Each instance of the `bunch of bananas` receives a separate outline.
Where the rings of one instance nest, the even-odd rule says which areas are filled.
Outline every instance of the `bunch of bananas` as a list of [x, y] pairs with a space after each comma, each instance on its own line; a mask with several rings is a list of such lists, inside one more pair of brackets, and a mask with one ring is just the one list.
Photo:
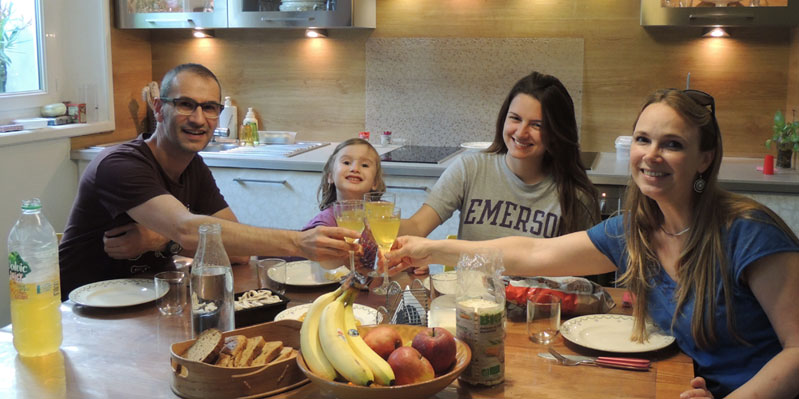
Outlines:
[[368, 386], [374, 383], [387, 386], [394, 385], [395, 377], [389, 364], [366, 344], [358, 332], [353, 311], [353, 302], [359, 291], [342, 286], [338, 290], [322, 295], [315, 300], [306, 315], [301, 328], [301, 351], [308, 368], [317, 375], [332, 382], [339, 376], [356, 385]]

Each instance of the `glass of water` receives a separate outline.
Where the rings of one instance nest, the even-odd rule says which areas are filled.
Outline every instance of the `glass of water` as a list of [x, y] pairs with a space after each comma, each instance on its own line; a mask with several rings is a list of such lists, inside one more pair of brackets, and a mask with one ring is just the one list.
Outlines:
[[561, 313], [561, 298], [550, 294], [540, 294], [527, 299], [527, 332], [530, 340], [537, 344], [548, 345], [553, 342], [559, 330]]

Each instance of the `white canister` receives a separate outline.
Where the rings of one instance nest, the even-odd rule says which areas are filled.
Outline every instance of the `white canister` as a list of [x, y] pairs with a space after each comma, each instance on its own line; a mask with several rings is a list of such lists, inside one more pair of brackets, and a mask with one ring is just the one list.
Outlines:
[[615, 139], [616, 157], [617, 160], [628, 160], [630, 156], [630, 149], [632, 141], [632, 136], [619, 136]]
[[237, 131], [238, 126], [237, 111], [237, 107], [233, 105], [229, 96], [225, 96], [224, 108], [220, 114], [218, 121], [218, 128], [228, 128], [228, 139], [237, 139], [238, 136]]

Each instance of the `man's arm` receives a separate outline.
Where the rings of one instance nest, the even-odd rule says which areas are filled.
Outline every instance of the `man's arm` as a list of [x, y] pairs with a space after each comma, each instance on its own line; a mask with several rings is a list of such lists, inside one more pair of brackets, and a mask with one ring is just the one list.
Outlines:
[[[228, 207], [227, 207], [213, 214], [213, 216], [226, 220], [238, 223], [238, 221], [235, 215], [232, 210]], [[235, 265], [236, 264], [248, 264], [250, 259], [250, 255], [237, 255], [235, 256], [228, 254], [231, 263]], [[187, 256], [194, 256], [195, 251], [190, 254], [185, 255]], [[188, 252], [184, 248], [183, 252]]]
[[245, 225], [219, 217], [193, 214], [187, 210], [183, 204], [171, 195], [159, 195], [129, 210], [128, 214], [137, 222], [156, 232], [177, 242], [189, 251], [196, 250], [198, 242], [198, 228], [203, 223], [217, 223], [221, 225], [223, 242], [229, 255], [247, 256], [263, 254], [285, 256], [300, 256], [315, 260], [319, 260], [347, 256], [350, 246], [344, 241], [345, 237], [356, 238], [360, 237], [355, 231], [337, 227], [319, 227], [303, 232], [262, 228]]

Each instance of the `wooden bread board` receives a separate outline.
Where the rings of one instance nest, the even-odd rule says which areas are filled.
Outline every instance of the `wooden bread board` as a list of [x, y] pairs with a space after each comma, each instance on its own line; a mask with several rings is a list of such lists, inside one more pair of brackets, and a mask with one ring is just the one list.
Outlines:
[[[173, 344], [171, 348], [172, 392], [186, 399], [201, 399], [234, 398], [241, 399], [260, 398], [293, 389], [309, 382], [307, 378], [299, 368], [294, 357], [268, 365], [239, 368], [222, 367], [186, 359], [181, 356], [196, 340], [190, 340]], [[294, 320], [281, 320], [281, 321], [259, 324], [222, 333], [224, 337], [240, 334], [247, 337], [262, 336], [267, 340], [273, 341], [280, 340], [286, 345], [299, 350], [301, 322]]]

